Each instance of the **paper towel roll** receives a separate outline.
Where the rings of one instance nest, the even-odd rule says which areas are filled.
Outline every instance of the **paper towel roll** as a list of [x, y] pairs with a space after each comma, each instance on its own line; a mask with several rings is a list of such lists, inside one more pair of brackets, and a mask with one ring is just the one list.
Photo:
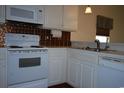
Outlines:
[[56, 30], [51, 30], [51, 35], [52, 33], [53, 37], [58, 37], [58, 38], [62, 37], [62, 31]]

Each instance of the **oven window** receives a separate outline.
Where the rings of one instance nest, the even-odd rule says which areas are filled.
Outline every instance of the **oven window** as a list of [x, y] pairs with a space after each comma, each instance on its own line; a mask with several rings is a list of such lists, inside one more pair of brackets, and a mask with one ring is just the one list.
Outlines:
[[39, 57], [35, 58], [20, 58], [19, 61], [19, 66], [20, 68], [27, 67], [40, 66], [41, 62], [41, 58]]

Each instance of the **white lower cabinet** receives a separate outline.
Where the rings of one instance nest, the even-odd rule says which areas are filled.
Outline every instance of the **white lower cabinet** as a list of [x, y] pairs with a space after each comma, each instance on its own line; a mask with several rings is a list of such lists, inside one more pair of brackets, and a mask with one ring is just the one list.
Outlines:
[[2, 48], [0, 50], [0, 88], [4, 88], [7, 87], [7, 59], [6, 56], [7, 58], [7, 53], [6, 49]]
[[97, 76], [97, 69], [98, 65], [96, 64], [98, 60], [97, 61], [98, 57], [96, 54], [92, 53], [77, 49], [68, 49], [68, 67], [67, 65], [68, 70], [67, 77], [68, 75], [67, 83], [68, 83], [74, 87], [89, 88], [97, 87], [96, 86], [97, 81], [96, 83]]
[[71, 59], [68, 59], [68, 72], [67, 77], [68, 75], [67, 82], [74, 87], [80, 87], [81, 76], [80, 71], [81, 73], [81, 65], [79, 60], [73, 58], [69, 58]]
[[[0, 64], [0, 88], [8, 87], [7, 86], [6, 82], [7, 83], [6, 79], [7, 81], [6, 74], [6, 66], [4, 64]], [[4, 62], [4, 60], [0, 60], [0, 62]]]
[[91, 88], [96, 87], [96, 81], [97, 77], [96, 79], [97, 75], [97, 66], [89, 64], [84, 63], [77, 59], [72, 58], [68, 60], [68, 75], [67, 73], [68, 77], [67, 82], [74, 87], [76, 87], [81, 88], [79, 87], [84, 88]]
[[67, 71], [66, 73], [67, 69], [66, 71], [66, 64], [67, 66], [66, 61], [66, 48], [50, 48], [48, 49], [49, 57], [49, 66], [48, 81], [48, 86], [50, 86], [66, 82], [66, 78], [67, 74], [66, 76]]
[[97, 70], [97, 66], [91, 65], [92, 64], [87, 64], [83, 63], [82, 65], [81, 63], [81, 87], [84, 88], [92, 88], [96, 86], [96, 78]]

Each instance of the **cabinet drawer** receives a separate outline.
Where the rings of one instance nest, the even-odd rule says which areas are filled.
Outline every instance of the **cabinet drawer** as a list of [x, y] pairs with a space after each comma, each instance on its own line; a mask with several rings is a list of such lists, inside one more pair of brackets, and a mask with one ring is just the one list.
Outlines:
[[79, 49], [70, 49], [72, 48], [68, 49], [68, 56], [77, 58], [80, 54], [81, 56], [81, 50]]
[[49, 57], [59, 57], [66, 56], [66, 49], [64, 48], [50, 48], [49, 47], [48, 52]]
[[80, 57], [77, 57], [81, 60], [83, 60], [83, 63], [84, 61], [93, 63], [98, 64], [98, 55], [92, 54], [82, 53]]
[[95, 52], [86, 51], [79, 49], [69, 49], [68, 52], [68, 56], [71, 57], [81, 60], [84, 62], [84, 61], [89, 62], [96, 63], [97, 65], [98, 61], [98, 54]]

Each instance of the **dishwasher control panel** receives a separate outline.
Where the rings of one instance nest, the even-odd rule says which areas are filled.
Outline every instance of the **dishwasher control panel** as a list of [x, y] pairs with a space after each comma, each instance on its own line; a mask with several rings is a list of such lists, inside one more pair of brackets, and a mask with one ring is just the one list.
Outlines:
[[124, 58], [111, 57], [105, 56], [100, 56], [99, 59], [99, 65], [107, 67], [114, 69], [115, 69], [119, 70], [124, 71]]

